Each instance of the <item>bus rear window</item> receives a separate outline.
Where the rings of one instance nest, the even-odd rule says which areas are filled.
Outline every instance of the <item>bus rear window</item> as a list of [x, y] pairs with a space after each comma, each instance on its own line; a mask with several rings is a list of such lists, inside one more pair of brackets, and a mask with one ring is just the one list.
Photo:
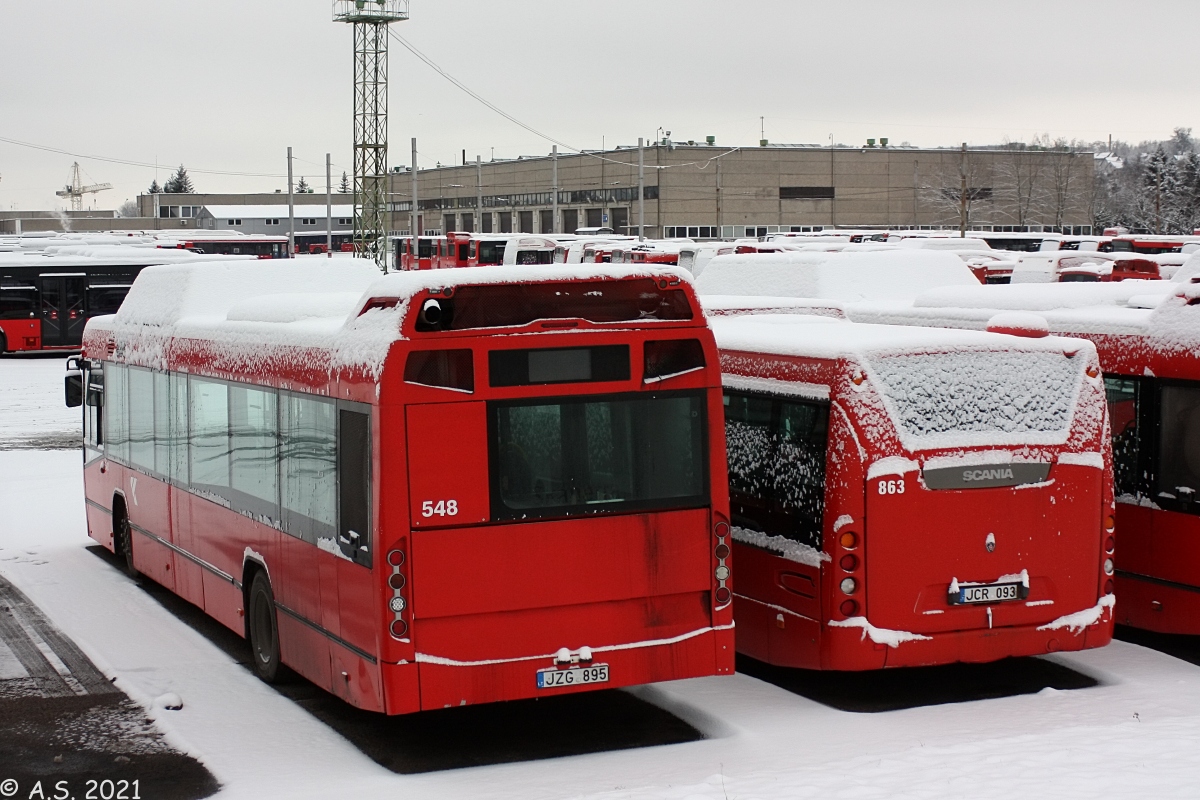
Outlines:
[[1081, 388], [1083, 359], [1069, 358], [1061, 352], [967, 351], [951, 353], [901, 354], [874, 357], [869, 361], [877, 387], [899, 434], [911, 450], [985, 443], [996, 444], [1046, 443], [1065, 440]]
[[418, 320], [417, 331], [456, 330], [524, 326], [539, 320], [580, 319], [596, 323], [632, 322], [649, 320], [662, 321], [680, 321], [693, 319], [693, 309], [685, 293], [679, 288], [660, 289], [654, 279], [617, 280], [546, 284], [526, 284], [459, 287], [452, 298], [435, 300], [441, 306], [437, 324], [429, 324]]
[[628, 345], [603, 346], [574, 348], [501, 350], [489, 352], [490, 386], [499, 387], [630, 380], [630, 349]]
[[706, 418], [703, 394], [699, 392], [545, 399], [491, 404], [489, 411], [493, 518], [498, 520], [529, 519], [693, 507], [707, 504]]

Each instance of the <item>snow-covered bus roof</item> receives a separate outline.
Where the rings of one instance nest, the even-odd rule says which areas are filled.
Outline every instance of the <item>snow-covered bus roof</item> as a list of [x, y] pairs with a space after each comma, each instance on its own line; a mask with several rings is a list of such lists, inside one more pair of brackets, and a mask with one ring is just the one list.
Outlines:
[[[914, 299], [922, 291], [941, 286], [978, 286], [979, 282], [961, 259], [952, 253], [889, 250], [876, 252], [745, 254], [722, 255], [712, 259], [696, 282], [697, 291], [706, 296], [767, 296], [818, 299], [841, 303], [877, 300], [894, 302]], [[710, 297], [704, 297], [706, 308], [712, 301]]]
[[[884, 413], [891, 420], [900, 443], [907, 452], [982, 447], [1058, 446], [1075, 437], [1077, 446], [1091, 442], [1103, 416], [1103, 393], [1095, 346], [1087, 341], [1055, 337], [1032, 338], [979, 331], [865, 324], [807, 316], [747, 316], [714, 319], [710, 323], [722, 355], [723, 384], [732, 389], [814, 397], [825, 386], [829, 397], [844, 403], [868, 439], [885, 448], [888, 436], [878, 423]], [[780, 364], [772, 356], [852, 362], [856, 370], [814, 371]], [[1089, 383], [1085, 415], [1077, 415], [1086, 372]]]
[[359, 368], [377, 378], [391, 345], [402, 338], [401, 326], [412, 298], [423, 293], [440, 293], [449, 287], [563, 281], [650, 278], [675, 284], [691, 282], [687, 271], [668, 267], [589, 265], [506, 266], [398, 272], [382, 276], [374, 262], [362, 259], [264, 260], [250, 259], [251, 263], [231, 263], [208, 256], [193, 263], [149, 267], [141, 272], [117, 314], [90, 319], [85, 334], [85, 345], [89, 350], [103, 339], [114, 342], [129, 364], [165, 369], [169, 342], [173, 339], [203, 340], [212, 346], [214, 369], [242, 370], [269, 361], [277, 348], [310, 348], [323, 363], [313, 363], [313, 369]]

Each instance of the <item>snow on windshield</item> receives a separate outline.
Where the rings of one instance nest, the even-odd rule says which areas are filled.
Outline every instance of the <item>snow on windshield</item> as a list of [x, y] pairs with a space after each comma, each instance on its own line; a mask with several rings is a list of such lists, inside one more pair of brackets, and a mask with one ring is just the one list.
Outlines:
[[1060, 352], [996, 351], [878, 354], [867, 359], [867, 367], [906, 448], [912, 450], [987, 444], [1059, 444], [1067, 439], [1082, 383], [1083, 358], [1069, 358]]

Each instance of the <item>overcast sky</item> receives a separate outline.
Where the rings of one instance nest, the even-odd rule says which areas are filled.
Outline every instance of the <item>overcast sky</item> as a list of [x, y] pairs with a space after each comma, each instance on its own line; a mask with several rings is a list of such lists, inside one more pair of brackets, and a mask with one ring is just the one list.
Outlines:
[[[412, 0], [412, 18], [395, 29], [446, 71], [527, 125], [576, 148], [632, 144], [664, 127], [677, 141], [715, 136], [719, 145], [755, 145], [764, 116], [766, 137], [774, 142], [860, 144], [869, 136], [926, 146], [1024, 141], [1037, 134], [1089, 139], [1166, 139], [1174, 126], [1200, 127], [1200, 83], [1192, 79], [1200, 5], [1193, 0], [993, 0], [901, 0], [810, 3], [802, 0], [517, 0]], [[59, 0], [51, 2], [6, 1], [0, 31], [0, 137], [85, 155], [160, 165], [159, 182], [183, 162], [200, 191], [272, 191], [285, 185], [286, 147], [295, 147], [298, 172], [323, 189], [324, 153], [332, 152], [336, 174], [351, 170], [352, 46], [350, 25], [332, 23], [329, 0]], [[418, 136], [421, 167], [470, 159], [547, 153], [551, 144], [486, 109], [393, 42], [391, 54], [391, 164], [408, 164], [410, 137]], [[0, 142], [0, 208], [47, 209], [63, 206], [53, 192], [67, 182], [73, 157]], [[111, 182], [116, 187], [95, 199], [97, 208], [114, 208], [148, 188], [156, 169], [80, 158], [88, 182]], [[208, 174], [202, 171], [268, 174], [263, 177]]]

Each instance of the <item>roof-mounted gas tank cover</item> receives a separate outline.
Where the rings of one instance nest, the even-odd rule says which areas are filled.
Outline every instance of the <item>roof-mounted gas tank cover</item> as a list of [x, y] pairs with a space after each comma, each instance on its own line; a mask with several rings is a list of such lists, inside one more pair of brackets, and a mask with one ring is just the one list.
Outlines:
[[432, 289], [419, 293], [414, 299], [416, 332], [431, 332], [526, 326], [538, 321], [579, 320], [596, 324], [654, 321], [690, 321], [700, 316], [677, 276], [664, 275], [657, 277], [471, 285]]

